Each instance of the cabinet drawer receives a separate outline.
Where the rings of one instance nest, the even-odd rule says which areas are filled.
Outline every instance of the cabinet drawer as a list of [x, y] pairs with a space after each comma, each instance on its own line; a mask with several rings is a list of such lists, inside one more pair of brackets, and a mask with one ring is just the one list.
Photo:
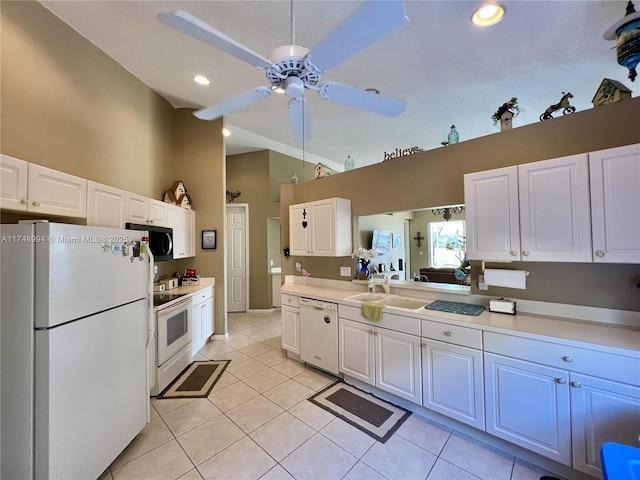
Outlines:
[[281, 296], [281, 300], [282, 306], [300, 307], [299, 306], [299, 297], [297, 296], [286, 294], [282, 294]]
[[582, 348], [543, 341], [490, 332], [484, 332], [484, 351], [490, 352], [577, 372], [635, 385], [640, 384], [640, 359]]
[[204, 290], [202, 290], [197, 292], [192, 295], [192, 301], [194, 305], [202, 302], [212, 298], [212, 288], [208, 288]]
[[339, 317], [348, 319], [363, 323], [372, 326], [377, 326], [388, 329], [413, 335], [420, 336], [420, 319], [398, 315], [394, 313], [388, 313], [385, 309], [380, 322], [374, 322], [364, 317], [361, 312], [361, 307], [356, 307], [340, 304], [338, 307]]
[[478, 349], [482, 349], [482, 331], [470, 328], [452, 325], [429, 320], [421, 320], [422, 336], [428, 338], [462, 346]]

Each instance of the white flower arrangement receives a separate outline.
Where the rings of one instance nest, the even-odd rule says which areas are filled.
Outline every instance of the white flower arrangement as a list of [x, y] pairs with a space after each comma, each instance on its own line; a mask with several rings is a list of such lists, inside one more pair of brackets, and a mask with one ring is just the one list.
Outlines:
[[369, 264], [372, 258], [376, 257], [378, 254], [377, 252], [371, 249], [367, 249], [362, 246], [358, 246], [354, 251], [351, 258], [356, 258], [365, 265]]

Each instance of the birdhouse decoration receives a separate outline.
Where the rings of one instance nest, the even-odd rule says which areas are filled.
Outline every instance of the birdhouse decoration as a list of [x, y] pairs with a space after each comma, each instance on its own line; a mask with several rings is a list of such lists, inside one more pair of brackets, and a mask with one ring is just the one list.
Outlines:
[[631, 98], [631, 90], [621, 83], [615, 80], [604, 78], [592, 100], [593, 106], [595, 107]]
[[491, 116], [495, 126], [499, 121], [501, 130], [502, 131], [512, 128], [512, 118], [520, 112], [520, 108], [517, 103], [517, 97], [512, 97], [509, 101], [500, 106], [496, 112]]
[[183, 182], [181, 181], [176, 181], [171, 187], [170, 189], [164, 192], [163, 201], [170, 204], [179, 206], [187, 209], [191, 209], [193, 205], [191, 199]]
[[315, 167], [315, 178], [321, 178], [326, 176], [330, 176], [332, 174], [332, 170], [326, 165], [322, 163], [318, 163]]
[[607, 29], [603, 35], [604, 40], [617, 40], [616, 47], [618, 63], [629, 69], [629, 74], [628, 78], [633, 82], [637, 76], [636, 67], [640, 61], [640, 12], [636, 12], [633, 2], [629, 1], [626, 8], [625, 16]]

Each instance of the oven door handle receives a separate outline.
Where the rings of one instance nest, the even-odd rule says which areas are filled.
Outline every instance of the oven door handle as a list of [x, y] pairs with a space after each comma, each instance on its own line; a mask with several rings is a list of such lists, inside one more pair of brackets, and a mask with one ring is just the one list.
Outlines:
[[192, 302], [192, 299], [189, 295], [189, 297], [174, 304], [166, 308], [159, 309], [158, 311], [158, 315], [160, 315], [165, 316], [165, 315], [177, 310], [182, 309], [188, 304]]

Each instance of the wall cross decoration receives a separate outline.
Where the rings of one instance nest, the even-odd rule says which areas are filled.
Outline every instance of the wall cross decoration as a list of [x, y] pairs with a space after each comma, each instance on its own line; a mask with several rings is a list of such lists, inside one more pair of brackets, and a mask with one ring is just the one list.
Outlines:
[[412, 238], [416, 241], [417, 246], [420, 247], [421, 245], [421, 241], [426, 237], [422, 236], [421, 232], [418, 231], [416, 235]]

